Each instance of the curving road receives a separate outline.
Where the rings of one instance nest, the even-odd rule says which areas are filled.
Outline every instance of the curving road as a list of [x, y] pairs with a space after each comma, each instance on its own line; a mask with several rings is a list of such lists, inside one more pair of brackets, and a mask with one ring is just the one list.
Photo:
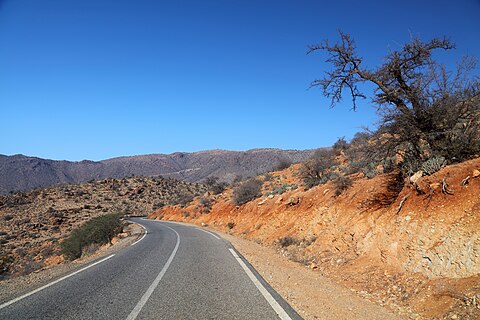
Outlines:
[[212, 233], [201, 229], [180, 224], [138, 219], [131, 219], [149, 231], [141, 240], [114, 255], [106, 257], [34, 291], [13, 300], [0, 302], [0, 319], [212, 319], [301, 319], [298, 315], [255, 271], [243, 257], [239, 256], [229, 243]]

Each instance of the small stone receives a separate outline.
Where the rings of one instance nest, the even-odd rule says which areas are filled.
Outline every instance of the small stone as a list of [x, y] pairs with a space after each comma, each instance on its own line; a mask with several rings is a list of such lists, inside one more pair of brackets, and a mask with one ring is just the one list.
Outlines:
[[416, 172], [414, 175], [412, 175], [409, 180], [414, 186], [423, 175], [423, 172], [421, 171]]
[[299, 197], [296, 197], [292, 196], [292, 198], [291, 196], [286, 204], [292, 206], [299, 204], [300, 200]]
[[472, 174], [472, 177], [475, 178], [479, 177], [480, 175], [480, 170], [476, 169], [475, 169]]
[[411, 219], [411, 218], [408, 214], [405, 218], [406, 221], [410, 221]]

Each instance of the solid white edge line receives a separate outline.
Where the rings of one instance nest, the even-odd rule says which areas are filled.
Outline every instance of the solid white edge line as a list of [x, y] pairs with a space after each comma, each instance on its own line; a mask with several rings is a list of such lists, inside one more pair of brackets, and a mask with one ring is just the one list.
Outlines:
[[278, 303], [268, 291], [255, 276], [252, 272], [238, 255], [233, 248], [229, 248], [229, 250], [244, 270], [248, 276], [258, 289], [273, 309], [282, 320], [291, 320], [290, 316], [286, 312]]
[[204, 232], [209, 234], [217, 239], [221, 240], [219, 239], [222, 239], [213, 233], [206, 230], [200, 229], [201, 228], [196, 228], [196, 229]]
[[137, 223], [134, 223], [142, 227], [144, 230], [145, 231], [142, 237], [138, 240], [131, 244], [130, 246], [134, 246], [135, 245], [144, 239], [145, 237], [148, 233], [147, 229], [142, 225]]
[[63, 277], [45, 285], [30, 292], [0, 305], [0, 309], [2, 309], [29, 296], [34, 294], [53, 285], [62, 281], [68, 278], [86, 270], [111, 258], [116, 255], [114, 254], [111, 255], [83, 268]]
[[[209, 234], [219, 240], [221, 240], [222, 239], [213, 233], [206, 230], [200, 229], [202, 228], [194, 227], [196, 229], [204, 232]], [[172, 221], [163, 221], [165, 222], [174, 224], [178, 224], [184, 226], [186, 226], [183, 224], [178, 222]], [[162, 221], [155, 220], [143, 219], [146, 220], [160, 222]]]
[[174, 249], [171, 254], [169, 258], [160, 272], [136, 305], [129, 315], [128, 314], [127, 320], [133, 320], [137, 317], [141, 310], [148, 300], [163, 277], [170, 265], [178, 249], [180, 242], [180, 235], [174, 229], [164, 225], [167, 228], [175, 232], [177, 236], [177, 241]]

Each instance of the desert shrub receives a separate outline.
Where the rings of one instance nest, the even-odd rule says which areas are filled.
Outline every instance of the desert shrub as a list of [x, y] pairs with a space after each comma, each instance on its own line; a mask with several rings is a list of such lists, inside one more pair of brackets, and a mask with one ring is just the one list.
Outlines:
[[212, 189], [210, 189], [215, 195], [218, 194], [222, 193], [226, 188], [228, 185], [228, 183], [224, 182], [219, 182], [217, 183], [210, 188]]
[[236, 205], [240, 205], [244, 204], [261, 196], [261, 191], [262, 181], [255, 179], [250, 179], [245, 182], [241, 184], [234, 188], [233, 193], [233, 200]]
[[186, 192], [182, 192], [176, 195], [176, 196], [171, 202], [172, 205], [181, 205], [179, 206], [184, 207], [188, 205], [193, 199], [193, 195], [190, 193]]
[[284, 184], [280, 186], [275, 188], [271, 191], [266, 194], [267, 196], [270, 195], [279, 195], [284, 193], [284, 192], [297, 189], [297, 185], [293, 184]]
[[338, 138], [338, 140], [334, 143], [332, 147], [334, 154], [338, 156], [339, 155], [343, 152], [347, 150], [349, 148], [349, 144], [348, 143], [345, 139], [345, 137], [340, 137], [342, 138]]
[[352, 186], [352, 179], [346, 176], [339, 176], [332, 182], [334, 182], [335, 190], [335, 196], [339, 196], [340, 195], [345, 191]]
[[430, 175], [440, 170], [445, 164], [445, 158], [443, 157], [432, 157], [423, 163], [421, 168], [423, 172], [427, 175]]
[[395, 158], [389, 157], [388, 157], [381, 161], [383, 172], [384, 173], [389, 173], [394, 171], [396, 166], [394, 159]]
[[82, 254], [82, 250], [86, 247], [93, 244], [101, 245], [103, 244], [110, 243], [115, 235], [122, 231], [121, 214], [108, 214], [101, 216], [92, 219], [79, 228], [74, 230], [61, 244], [62, 252], [67, 259], [72, 260], [79, 258]]
[[202, 208], [201, 207], [201, 212], [204, 213], [209, 213], [211, 210], [213, 203], [213, 202], [210, 198], [206, 197], [201, 197], [199, 201]]
[[187, 211], [183, 211], [182, 214], [183, 217], [186, 218], [190, 216], [190, 213]]
[[233, 222], [228, 222], [227, 225], [228, 230], [229, 229], [233, 229], [235, 227], [235, 223]]
[[4, 251], [0, 251], [0, 279], [9, 271], [10, 267], [13, 262], [13, 258], [5, 252]]
[[[152, 209], [155, 210], [157, 210], [163, 208], [165, 205], [165, 203], [161, 201], [158, 202], [157, 202], [153, 205]], [[126, 202], [124, 203], [125, 205], [126, 203]], [[123, 201], [121, 202], [123, 203]]]
[[326, 183], [330, 179], [330, 175], [333, 171], [333, 168], [337, 163], [336, 159], [335, 161], [333, 150], [319, 149], [314, 154], [311, 159], [310, 159], [303, 164], [300, 170], [300, 173], [307, 188], [311, 188], [317, 185]]
[[273, 170], [274, 171], [279, 171], [284, 170], [290, 167], [292, 163], [289, 160], [285, 159], [281, 159], [276, 165]]
[[265, 173], [263, 177], [263, 181], [265, 182], [272, 181], [274, 177], [273, 176], [271, 173]]
[[278, 242], [281, 247], [283, 248], [287, 247], [291, 245], [297, 244], [300, 242], [297, 238], [289, 236], [285, 236], [280, 238], [279, 238]]
[[371, 179], [377, 174], [376, 165], [374, 162], [371, 162], [366, 165], [366, 166], [362, 168], [362, 172], [366, 178]]

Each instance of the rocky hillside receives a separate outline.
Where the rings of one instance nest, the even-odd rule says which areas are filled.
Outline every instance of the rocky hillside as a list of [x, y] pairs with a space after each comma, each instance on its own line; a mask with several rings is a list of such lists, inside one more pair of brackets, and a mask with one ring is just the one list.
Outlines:
[[448, 166], [430, 175], [419, 175], [400, 181], [395, 173], [381, 174], [368, 179], [362, 173], [351, 175], [352, 185], [339, 184], [332, 181], [307, 189], [299, 174], [300, 166], [296, 165], [288, 169], [258, 177], [263, 183], [260, 197], [237, 207], [232, 199], [233, 190], [229, 189], [219, 195], [209, 194], [210, 203], [203, 198], [193, 202], [186, 209], [175, 206], [163, 207], [149, 216], [154, 219], [183, 221], [212, 227], [278, 249], [279, 253], [305, 265], [314, 271], [328, 276], [359, 294], [412, 319], [480, 319], [480, 158], [462, 163]]
[[292, 163], [302, 162], [312, 155], [313, 150], [306, 150], [255, 149], [243, 152], [237, 151], [214, 150], [189, 153], [157, 154], [115, 158], [96, 162], [87, 160], [78, 162], [58, 161], [20, 155], [8, 156], [0, 155], [0, 194], [5, 194], [12, 191], [26, 191], [38, 187], [43, 187], [63, 183], [80, 183], [108, 178], [120, 178], [134, 176], [163, 176], [193, 182], [199, 182], [208, 177], [217, 176], [220, 180], [230, 182], [237, 176], [247, 177], [268, 171], [285, 162]]
[[76, 185], [63, 185], [0, 197], [0, 279], [5, 276], [12, 275], [26, 274], [50, 264], [59, 262], [59, 241], [74, 229], [93, 217], [108, 213], [125, 213], [133, 215], [144, 215], [166, 204], [184, 203], [205, 192], [205, 186], [172, 179], [140, 177], [118, 179], [109, 179]]

